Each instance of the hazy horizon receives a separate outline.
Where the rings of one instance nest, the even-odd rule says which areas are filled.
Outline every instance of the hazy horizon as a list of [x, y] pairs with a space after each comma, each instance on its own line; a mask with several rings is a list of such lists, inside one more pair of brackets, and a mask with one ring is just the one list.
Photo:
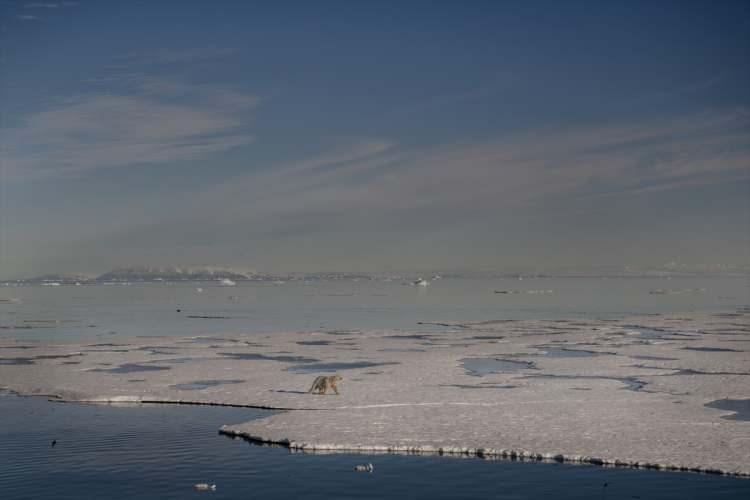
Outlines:
[[748, 268], [750, 256], [750, 3], [681, 1], [643, 2], [352, 2], [280, 3], [169, 1], [150, 4], [82, 1], [0, 2], [0, 280], [52, 273], [100, 273], [119, 266], [161, 266], [253, 268], [261, 272], [389, 272], [449, 269], [548, 269], [617, 266], [652, 268], [674, 262], [691, 267], [723, 265]]
[[159, 266], [138, 265], [134, 266], [115, 266], [111, 268], [84, 272], [60, 270], [9, 277], [0, 276], [0, 282], [22, 281], [54, 277], [94, 280], [112, 272], [135, 272], [148, 270], [154, 272], [168, 273], [176, 271], [186, 273], [201, 273], [206, 272], [243, 274], [248, 277], [256, 276], [274, 279], [278, 277], [322, 277], [340, 275], [401, 278], [405, 279], [421, 277], [431, 280], [449, 277], [471, 278], [492, 277], [613, 277], [660, 277], [732, 276], [745, 277], [750, 276], [750, 266], [746, 265], [737, 266], [724, 264], [702, 265], [690, 265], [670, 262], [659, 265], [641, 267], [626, 265], [609, 265], [578, 267], [553, 267], [527, 266], [510, 267], [434, 268], [331, 270], [322, 269], [302, 271], [291, 269], [264, 270], [251, 267], [211, 265]]

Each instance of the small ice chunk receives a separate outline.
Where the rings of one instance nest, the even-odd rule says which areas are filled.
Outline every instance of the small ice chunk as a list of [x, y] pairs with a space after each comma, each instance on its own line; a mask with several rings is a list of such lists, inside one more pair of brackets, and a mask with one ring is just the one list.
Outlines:
[[198, 483], [194, 485], [194, 489], [201, 491], [215, 491], [216, 489], [216, 484], [212, 484], [210, 485], [207, 483]]
[[354, 470], [358, 472], [373, 472], [374, 468], [373, 464], [371, 463], [367, 463], [369, 464], [361, 464], [354, 466]]

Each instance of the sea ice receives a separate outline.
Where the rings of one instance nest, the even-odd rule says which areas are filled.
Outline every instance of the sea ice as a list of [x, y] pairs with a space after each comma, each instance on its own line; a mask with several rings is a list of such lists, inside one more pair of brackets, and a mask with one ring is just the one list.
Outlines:
[[[423, 452], [554, 460], [710, 472], [750, 476], [750, 421], [745, 419], [750, 393], [750, 308], [727, 312], [633, 317], [619, 319], [482, 321], [442, 322], [446, 330], [428, 334], [388, 330], [324, 332], [326, 342], [311, 341], [312, 332], [283, 332], [272, 334], [228, 334], [213, 338], [135, 338], [114, 350], [84, 345], [29, 344], [13, 340], [0, 339], [0, 388], [28, 395], [50, 395], [64, 401], [130, 403], [179, 403], [233, 405], [288, 410], [260, 420], [224, 427], [221, 432], [307, 451]], [[306, 393], [316, 376], [339, 372], [345, 377], [336, 397], [318, 397]], [[500, 360], [521, 370], [492, 369], [478, 377], [467, 369], [467, 360]], [[659, 339], [643, 338], [639, 332], [658, 332]], [[354, 350], [342, 357], [341, 341]], [[567, 355], [543, 355], [552, 351]]]

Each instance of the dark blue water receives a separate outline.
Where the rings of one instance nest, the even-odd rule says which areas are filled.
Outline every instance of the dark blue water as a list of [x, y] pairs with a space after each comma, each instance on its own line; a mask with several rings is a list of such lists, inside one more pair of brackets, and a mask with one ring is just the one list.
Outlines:
[[739, 420], [750, 421], [750, 399], [719, 399], [706, 404], [705, 406], [725, 410], [733, 411], [734, 413], [730, 415], [722, 417], [723, 418], [731, 420]]
[[[422, 498], [426, 499], [483, 498], [524, 499], [604, 499], [725, 499], [750, 498], [750, 480], [707, 475], [549, 463], [427, 456], [333, 454], [329, 455], [292, 453], [285, 448], [263, 447], [217, 434], [220, 424], [239, 422], [268, 415], [260, 410], [214, 407], [156, 405], [120, 407], [51, 403], [42, 399], [0, 395], [0, 499], [59, 499], [100, 498], [119, 499], [260, 498], [267, 499]], [[200, 481], [218, 485], [215, 492], [196, 492], [192, 486]], [[354, 465], [371, 462], [376, 467], [372, 474], [353, 472]]]

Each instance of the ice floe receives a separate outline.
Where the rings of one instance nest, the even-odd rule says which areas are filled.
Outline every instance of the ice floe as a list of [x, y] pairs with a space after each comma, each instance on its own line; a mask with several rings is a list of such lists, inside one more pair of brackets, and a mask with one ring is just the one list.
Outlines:
[[[245, 406], [288, 410], [263, 419], [223, 428], [221, 432], [304, 451], [341, 451], [442, 453], [574, 462], [710, 472], [750, 476], [750, 425], [747, 419], [747, 402], [750, 398], [750, 309], [717, 313], [693, 313], [607, 319], [423, 322], [438, 327], [428, 333], [385, 330], [227, 334], [214, 337], [168, 338], [137, 338], [114, 345], [31, 344], [20, 340], [0, 340], [0, 388], [24, 394], [53, 396], [62, 400], [125, 404], [154, 402]], [[337, 396], [312, 396], [306, 392], [316, 377], [336, 373], [345, 377]]]

